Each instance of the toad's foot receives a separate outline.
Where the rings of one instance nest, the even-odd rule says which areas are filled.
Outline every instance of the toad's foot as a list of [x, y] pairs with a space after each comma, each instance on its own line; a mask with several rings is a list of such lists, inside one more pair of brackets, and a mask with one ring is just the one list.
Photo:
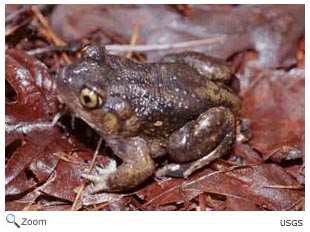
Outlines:
[[89, 187], [89, 191], [92, 193], [95, 193], [108, 188], [107, 181], [109, 175], [117, 171], [117, 167], [116, 162], [115, 160], [112, 160], [108, 163], [110, 164], [106, 167], [95, 166], [95, 170], [94, 174], [92, 174], [82, 173], [81, 176], [82, 177], [92, 182], [95, 185], [93, 185]]
[[105, 169], [100, 171], [99, 175], [93, 175], [83, 174], [82, 176], [96, 184], [90, 191], [93, 193], [104, 191], [109, 192], [116, 192], [129, 190], [136, 187], [152, 175], [155, 169], [155, 165], [150, 155], [150, 150], [144, 140], [138, 137], [128, 138], [129, 139], [118, 138], [106, 139], [107, 144], [111, 147], [115, 154], [121, 158], [123, 162], [118, 168], [113, 168], [113, 167], [109, 170]]
[[166, 177], [184, 177], [183, 174], [188, 168], [191, 164], [191, 163], [182, 164], [178, 164], [172, 163], [174, 164], [169, 164], [164, 166], [164, 167], [158, 169], [155, 174], [156, 178], [160, 179], [164, 179]]

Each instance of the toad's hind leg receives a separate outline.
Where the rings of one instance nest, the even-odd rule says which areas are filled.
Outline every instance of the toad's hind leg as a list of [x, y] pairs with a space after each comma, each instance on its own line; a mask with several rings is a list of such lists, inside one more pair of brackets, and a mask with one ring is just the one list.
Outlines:
[[223, 60], [208, 56], [198, 52], [185, 52], [181, 53], [173, 54], [168, 54], [161, 58], [160, 62], [169, 63], [183, 63], [191, 67], [204, 77], [215, 82], [220, 83], [229, 83], [232, 77], [230, 68], [228, 64]]
[[224, 107], [215, 107], [217, 108], [212, 108], [202, 114], [195, 120], [190, 122], [170, 136], [168, 146], [168, 152], [171, 159], [177, 163], [182, 163], [180, 164], [171, 164], [157, 171], [156, 175], [157, 177], [168, 176], [175, 176], [179, 173], [186, 178], [195, 171], [207, 165], [214, 160], [219, 158], [228, 153], [232, 148], [235, 138], [235, 119], [230, 110]]

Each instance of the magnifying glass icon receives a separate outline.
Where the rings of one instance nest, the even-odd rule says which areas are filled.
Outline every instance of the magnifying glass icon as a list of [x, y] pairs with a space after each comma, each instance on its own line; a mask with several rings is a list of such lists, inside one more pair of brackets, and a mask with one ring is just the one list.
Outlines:
[[15, 222], [15, 215], [11, 214], [8, 214], [6, 217], [6, 221], [9, 223], [14, 223], [19, 229], [20, 227], [20, 225]]

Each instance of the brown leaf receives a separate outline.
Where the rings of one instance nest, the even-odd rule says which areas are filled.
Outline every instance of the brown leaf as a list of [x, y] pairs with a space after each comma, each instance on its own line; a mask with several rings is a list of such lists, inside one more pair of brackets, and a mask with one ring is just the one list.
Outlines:
[[27, 110], [33, 114], [29, 114], [19, 115], [25, 120], [31, 120], [35, 121], [39, 118], [51, 118], [56, 111], [56, 94], [55, 90], [54, 79], [50, 76], [46, 67], [43, 63], [28, 55], [20, 51], [14, 50], [6, 50], [6, 73], [5, 77], [7, 82], [9, 83], [16, 93], [16, 100], [12, 101], [6, 100], [6, 109], [8, 106], [8, 114], [11, 110], [15, 110], [14, 113], [18, 110], [11, 107], [24, 107], [29, 109]]
[[[277, 210], [301, 210], [299, 202], [303, 197], [303, 187], [292, 177], [288, 174], [280, 167], [274, 164], [249, 165], [241, 166], [233, 166], [227, 163], [215, 162], [214, 166], [220, 170], [213, 172], [206, 170], [203, 171], [204, 174], [185, 182], [175, 183], [172, 185], [164, 184], [169, 187], [160, 187], [157, 183], [152, 189], [156, 188], [159, 190], [150, 192], [144, 189], [139, 193], [140, 197], [143, 196], [146, 201], [145, 205], [149, 205], [156, 207], [174, 202], [182, 202], [191, 200], [203, 192], [221, 195], [227, 198], [238, 199], [232, 201], [241, 203], [246, 205], [235, 204], [236, 208], [232, 208], [231, 202], [228, 202], [228, 210], [253, 209], [255, 205], [260, 209]], [[299, 189], [291, 189], [292, 186]], [[158, 191], [162, 192], [159, 195]], [[284, 188], [277, 188], [279, 186]]]
[[71, 201], [73, 202], [75, 198], [75, 188], [76, 188], [82, 184], [82, 180], [79, 176], [79, 171], [78, 166], [62, 161], [60, 161], [56, 168], [54, 173], [53, 174], [46, 182], [43, 186], [40, 187], [40, 190], [49, 195], [51, 195], [60, 199], [67, 201]]
[[[5, 168], [7, 210], [20, 210], [32, 204], [38, 197], [42, 197], [43, 192], [54, 199], [59, 198], [65, 201], [73, 201], [75, 196], [74, 188], [81, 184], [81, 178], [79, 177], [78, 170], [84, 168], [87, 163], [93, 157], [88, 148], [73, 139], [66, 138], [56, 126], [52, 126], [51, 121], [56, 111], [56, 97], [53, 85], [54, 78], [50, 76], [44, 64], [34, 58], [29, 56], [22, 52], [14, 50], [9, 50], [6, 54], [6, 80], [7, 84], [6, 89], [6, 154], [7, 162]], [[81, 152], [76, 158], [79, 162], [59, 161], [60, 157], [56, 155], [60, 152], [64, 152], [71, 153], [72, 149], [88, 151], [85, 156]], [[26, 204], [20, 204], [18, 201], [28, 199]], [[56, 184], [51, 181], [51, 179], [57, 180]]]
[[[236, 53], [244, 50], [253, 49], [257, 50], [260, 55], [256, 65], [262, 67], [288, 67], [296, 63], [297, 44], [304, 31], [305, 13], [304, 5], [258, 5], [254, 6], [246, 5], [216, 9], [199, 5], [192, 6], [191, 13], [185, 17], [168, 6], [162, 5], [136, 5], [132, 6], [120, 5], [59, 5], [53, 13], [50, 24], [60, 37], [68, 41], [85, 37], [96, 31], [100, 32], [100, 41], [104, 43], [115, 43], [115, 37], [120, 37], [122, 41], [129, 41], [137, 22], [142, 19], [142, 23], [139, 38], [142, 44], [174, 44], [174, 43], [215, 37], [226, 36], [225, 41], [219, 45], [204, 46], [185, 48], [185, 50], [195, 50], [226, 59]], [[148, 61], [157, 60], [167, 53], [183, 51], [179, 50], [154, 52], [148, 54]]]
[[298, 69], [293, 69], [289, 72], [281, 71], [264, 71], [256, 76], [252, 77], [250, 84], [243, 95], [243, 116], [249, 119], [252, 136], [251, 145], [262, 154], [265, 161], [273, 154], [280, 149], [285, 156], [297, 158], [301, 158], [303, 139], [304, 141], [305, 113], [305, 93], [304, 70]]

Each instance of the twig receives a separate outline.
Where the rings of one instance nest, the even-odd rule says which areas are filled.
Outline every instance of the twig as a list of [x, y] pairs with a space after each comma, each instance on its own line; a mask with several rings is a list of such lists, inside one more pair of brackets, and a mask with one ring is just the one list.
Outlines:
[[[130, 41], [130, 45], [133, 46], [137, 44], [139, 36], [140, 28], [141, 25], [140, 20], [138, 20], [134, 28], [134, 30]], [[127, 58], [131, 58], [132, 56], [132, 51], [131, 52], [130, 50], [126, 56]]]
[[101, 137], [98, 142], [95, 152], [93, 156], [93, 158], [90, 165], [88, 172], [88, 174], [90, 174], [95, 164], [95, 162], [97, 158], [99, 151], [100, 148], [102, 144], [103, 140], [103, 138]]
[[67, 157], [66, 156], [64, 152], [58, 152], [51, 154], [57, 157], [61, 160], [65, 162], [70, 163], [76, 165], [80, 165], [80, 162], [79, 162], [75, 160], [73, 160]]
[[[88, 172], [88, 174], [90, 174], [95, 164], [95, 162], [97, 158], [99, 151], [100, 148], [102, 144], [103, 138], [101, 137], [98, 143], [91, 162]], [[80, 187], [78, 191], [75, 199], [71, 208], [71, 211], [75, 211], [79, 200], [84, 189], [86, 184], [86, 181], [84, 181]]]
[[304, 190], [304, 187], [302, 186], [288, 185], [289, 186], [281, 185], [266, 185], [262, 187], [267, 188], [280, 189], [284, 189], [297, 190]]
[[106, 49], [111, 51], [124, 52], [130, 52], [128, 51], [135, 52], [143, 52], [161, 50], [166, 50], [182, 48], [205, 45], [211, 45], [220, 43], [224, 41], [226, 37], [222, 36], [223, 37], [214, 38], [210, 38], [206, 39], [189, 41], [177, 43], [169, 44], [162, 44], [142, 45], [133, 45], [135, 46], [129, 45], [106, 45]]
[[[49, 37], [47, 38], [56, 45], [59, 46], [64, 46], [65, 44], [65, 42], [56, 37], [56, 36], [50, 27], [47, 21], [41, 12], [38, 8], [38, 7], [34, 5], [33, 4], [32, 9], [38, 20], [46, 31], [47, 33], [45, 34]], [[71, 64], [71, 61], [67, 55], [68, 54], [62, 53], [62, 56], [65, 61], [67, 64]]]
[[[162, 44], [140, 45], [105, 45], [105, 48], [110, 51], [121, 52], [143, 52], [160, 50], [164, 50], [182, 48], [190, 47], [194, 46], [209, 45], [221, 43], [226, 38], [224, 37], [219, 37], [221, 38], [206, 39], [200, 40], [196, 40], [171, 44]], [[40, 48], [38, 48], [33, 50], [27, 51], [27, 54], [32, 55], [36, 55], [51, 51], [60, 52], [68, 52], [66, 51], [74, 52], [78, 50], [78, 48], [74, 48], [74, 50], [71, 50], [67, 45], [63, 46], [52, 46], [54, 45], [46, 47]]]
[[25, 19], [25, 21], [18, 25], [16, 25], [14, 26], [9, 29], [7, 30], [9, 31], [5, 31], [5, 37], [7, 37], [13, 34], [18, 30], [27, 24], [28, 23]]
[[58, 52], [62, 53], [65, 52], [69, 52], [71, 53], [79, 51], [82, 49], [82, 46], [78, 46], [74, 47], [70, 45], [61, 46], [51, 45], [52, 46], [41, 47], [30, 50], [27, 51], [27, 54], [33, 56], [43, 54], [49, 52]]

